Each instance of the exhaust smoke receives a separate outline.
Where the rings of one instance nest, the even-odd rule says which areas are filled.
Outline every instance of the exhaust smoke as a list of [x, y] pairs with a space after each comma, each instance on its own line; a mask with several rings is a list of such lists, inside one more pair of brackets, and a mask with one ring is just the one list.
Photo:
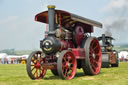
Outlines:
[[105, 34], [109, 36], [113, 36], [115, 32], [115, 35], [117, 32], [120, 36], [122, 33], [125, 33], [127, 34], [126, 30], [127, 32], [128, 22], [128, 0], [111, 0], [111, 1], [104, 9], [105, 12], [107, 12], [108, 16], [105, 20], [104, 22]]

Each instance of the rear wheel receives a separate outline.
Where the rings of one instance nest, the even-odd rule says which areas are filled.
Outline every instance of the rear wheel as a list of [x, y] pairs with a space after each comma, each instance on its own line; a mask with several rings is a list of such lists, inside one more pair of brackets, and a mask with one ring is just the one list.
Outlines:
[[57, 69], [59, 76], [63, 79], [68, 79], [68, 80], [73, 78], [75, 76], [76, 72], [76, 66], [77, 66], [75, 57], [71, 51], [62, 51], [58, 59], [57, 64]]
[[100, 72], [101, 66], [101, 51], [99, 43], [97, 39], [92, 37], [91, 37], [87, 38], [87, 39], [84, 43], [83, 41], [84, 45], [83, 43], [83, 47], [85, 50], [85, 60], [82, 61], [82, 67], [85, 74], [90, 75], [96, 75]]
[[31, 53], [27, 60], [27, 72], [29, 77], [34, 80], [36, 79], [40, 79], [43, 78], [46, 72], [46, 68], [45, 70], [42, 66], [42, 64], [46, 62], [45, 58], [42, 58], [42, 52], [40, 51], [35, 51]]

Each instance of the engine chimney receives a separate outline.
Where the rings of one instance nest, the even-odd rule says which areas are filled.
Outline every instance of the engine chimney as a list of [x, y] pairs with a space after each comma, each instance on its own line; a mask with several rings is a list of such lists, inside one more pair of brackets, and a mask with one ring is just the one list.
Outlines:
[[55, 6], [53, 5], [48, 5], [48, 17], [49, 29], [49, 33], [47, 34], [54, 34], [55, 28], [55, 18], [54, 20], [55, 16], [54, 18], [55, 14]]
[[105, 46], [105, 34], [102, 34], [102, 36], [103, 46]]

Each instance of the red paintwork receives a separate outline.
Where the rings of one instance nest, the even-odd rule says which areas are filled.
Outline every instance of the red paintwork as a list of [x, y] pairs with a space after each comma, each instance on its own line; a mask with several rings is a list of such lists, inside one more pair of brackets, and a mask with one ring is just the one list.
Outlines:
[[[46, 73], [46, 69], [42, 68], [41, 63], [41, 62], [45, 63], [46, 61], [46, 60], [41, 58], [41, 56], [36, 57], [38, 56], [36, 55], [40, 55], [42, 54], [38, 53], [34, 55], [33, 58], [34, 60], [31, 61], [32, 65], [31, 63], [31, 71], [33, 76], [37, 79], [41, 79], [45, 74]], [[38, 60], [36, 59], [40, 58], [40, 60]]]
[[[89, 49], [91, 50], [89, 52], [90, 56], [89, 54], [91, 66], [93, 73], [94, 75], [95, 73], [95, 75], [99, 73], [101, 66], [101, 50], [99, 44], [99, 43], [96, 39], [92, 39], [94, 40], [92, 41]], [[95, 58], [92, 56], [95, 55]]]
[[[58, 17], [57, 18], [61, 17], [61, 19], [62, 20], [57, 20], [55, 15], [55, 21], [58, 21], [59, 23], [55, 23], [58, 24], [60, 24], [60, 21], [61, 21], [61, 25], [62, 27], [66, 27], [67, 29], [72, 30], [72, 28], [71, 28], [74, 23], [76, 26], [80, 24], [83, 26], [85, 34], [86, 33], [92, 33], [93, 31], [93, 26], [88, 24], [83, 23], [76, 21], [72, 20], [72, 13], [67, 12], [62, 10], [55, 10], [55, 12], [56, 14], [54, 15], [58, 14]], [[45, 12], [42, 12], [36, 15], [35, 17], [35, 21], [37, 21], [42, 22], [47, 24], [48, 11], [43, 11]], [[68, 24], [71, 23], [72, 22], [72, 24]], [[68, 18], [65, 18], [66, 17]]]
[[[71, 79], [75, 76], [77, 63], [76, 62], [75, 56], [71, 53], [73, 52], [68, 51], [70, 52], [66, 52], [63, 56], [62, 65], [62, 70], [63, 74], [66, 79]], [[61, 68], [60, 67], [60, 69], [61, 69]]]
[[84, 30], [82, 26], [76, 26], [75, 31], [75, 41], [77, 45], [77, 47], [81, 47], [80, 46], [84, 37]]
[[82, 48], [73, 48], [72, 51], [74, 55], [76, 58], [77, 59], [85, 59], [85, 50]]
[[[45, 12], [42, 12], [36, 15], [35, 17], [35, 21], [39, 21], [40, 22], [46, 23], [46, 22], [48, 15], [48, 11], [43, 11]], [[62, 17], [62, 15], [65, 16], [70, 16], [71, 18], [71, 13], [61, 10], [55, 10], [56, 15], [58, 13], [59, 15], [60, 13]]]
[[69, 48], [73, 48], [74, 47], [72, 42], [70, 41], [61, 40], [61, 47], [60, 51], [65, 50], [67, 50]]
[[46, 63], [41, 66], [45, 69], [57, 69], [57, 63]]
[[60, 35], [61, 37], [61, 14], [59, 14], [59, 40], [61, 40]]

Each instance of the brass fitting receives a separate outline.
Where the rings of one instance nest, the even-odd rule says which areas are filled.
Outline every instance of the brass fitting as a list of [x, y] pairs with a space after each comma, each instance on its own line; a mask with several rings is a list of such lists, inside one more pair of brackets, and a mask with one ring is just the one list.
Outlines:
[[56, 8], [56, 6], [54, 5], [49, 5], [46, 7], [51, 8]]

